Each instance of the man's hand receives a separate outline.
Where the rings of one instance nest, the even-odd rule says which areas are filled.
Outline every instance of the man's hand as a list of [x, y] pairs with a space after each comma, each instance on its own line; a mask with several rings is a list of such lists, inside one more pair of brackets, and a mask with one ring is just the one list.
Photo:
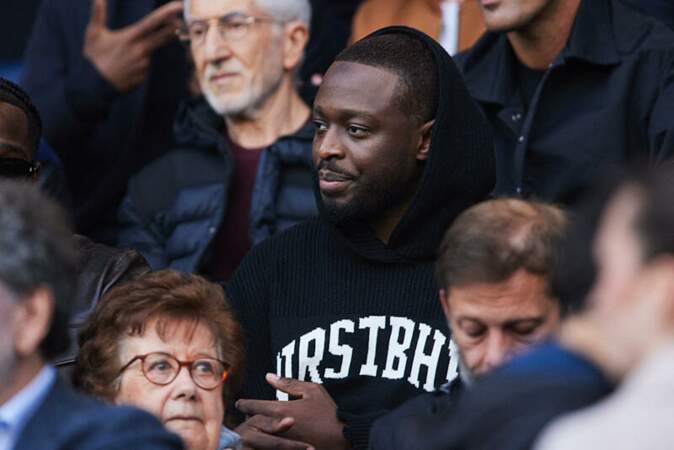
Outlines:
[[294, 424], [293, 418], [274, 418], [260, 415], [256, 415], [249, 418], [234, 430], [241, 438], [242, 449], [247, 450], [315, 450], [312, 446], [308, 444], [283, 438], [275, 435], [288, 431]]
[[107, 0], [92, 0], [92, 12], [90, 21], [85, 32], [83, 53], [100, 72], [104, 78], [108, 81], [120, 92], [126, 92], [136, 87], [146, 79], [150, 66], [150, 59], [154, 51], [176, 38], [175, 30], [178, 26], [178, 14], [182, 9], [182, 2], [174, 1], [162, 6], [134, 24], [118, 30], [110, 30], [107, 26]]
[[294, 424], [281, 434], [285, 437], [307, 443], [320, 450], [340, 450], [349, 449], [350, 447], [343, 434], [343, 424], [339, 422], [336, 412], [336, 405], [323, 386], [313, 383], [278, 377], [272, 374], [267, 374], [267, 380], [270, 385], [296, 399], [287, 401], [239, 400], [236, 404], [238, 409], [249, 416], [264, 416], [277, 419], [290, 418], [294, 420]]

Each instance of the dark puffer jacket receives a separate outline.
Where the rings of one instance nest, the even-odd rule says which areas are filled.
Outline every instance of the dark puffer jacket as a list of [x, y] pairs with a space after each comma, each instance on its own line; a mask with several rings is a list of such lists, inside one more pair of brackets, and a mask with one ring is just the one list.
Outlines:
[[[118, 216], [121, 225], [118, 246], [136, 248], [146, 259], [154, 270], [168, 268], [197, 273], [208, 259], [210, 245], [224, 218], [233, 170], [233, 159], [225, 138], [224, 120], [213, 111], [202, 98], [184, 104], [178, 112], [175, 128], [177, 148], [154, 162], [132, 178]], [[308, 123], [294, 134], [282, 137], [263, 151], [259, 163], [251, 201], [250, 230], [251, 241], [256, 244], [270, 236], [317, 213], [313, 191], [313, 166], [310, 155], [314, 127]]]

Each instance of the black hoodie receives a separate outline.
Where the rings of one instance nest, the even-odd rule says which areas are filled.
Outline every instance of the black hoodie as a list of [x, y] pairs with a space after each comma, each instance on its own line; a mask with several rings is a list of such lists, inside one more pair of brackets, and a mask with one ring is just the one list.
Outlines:
[[433, 276], [433, 260], [444, 231], [461, 211], [487, 197], [494, 184], [494, 160], [491, 136], [488, 125], [469, 95], [451, 58], [434, 40], [418, 31], [403, 27], [390, 27], [372, 34], [405, 33], [420, 39], [430, 47], [438, 65], [439, 99], [429, 157], [413, 201], [386, 244], [380, 242], [366, 224], [341, 227], [329, 222], [318, 194], [321, 216], [294, 227], [254, 248], [236, 273], [227, 291], [247, 334], [247, 372], [241, 398], [275, 399], [275, 392], [265, 383], [264, 374], [273, 371], [281, 376], [322, 383], [337, 404], [339, 417], [346, 424], [345, 435], [355, 448], [367, 448], [368, 431], [373, 420], [418, 393], [432, 390], [456, 376], [458, 363], [440, 306]]

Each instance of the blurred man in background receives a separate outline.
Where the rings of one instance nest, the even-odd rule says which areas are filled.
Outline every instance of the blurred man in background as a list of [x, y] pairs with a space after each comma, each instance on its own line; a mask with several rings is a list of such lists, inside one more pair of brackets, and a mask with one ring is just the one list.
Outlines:
[[129, 449], [178, 450], [182, 448], [179, 438], [170, 434], [150, 415], [128, 408], [113, 408], [74, 393], [59, 380], [54, 369], [45, 362], [68, 348], [68, 324], [71, 300], [75, 294], [75, 271], [76, 259], [69, 228], [62, 210], [30, 184], [5, 180], [0, 182], [0, 448], [23, 450]]
[[634, 161], [657, 165], [674, 156], [674, 32], [654, 19], [642, 15], [618, 0], [479, 0], [488, 32], [470, 49], [457, 58], [472, 96], [479, 102], [494, 130], [497, 165], [497, 194], [525, 197], [531, 196], [550, 201], [570, 201], [569, 196], [592, 180], [603, 167]]
[[313, 127], [309, 120], [310, 110], [297, 93], [296, 76], [308, 38], [311, 10], [307, 0], [191, 0], [185, 3], [185, 23], [180, 36], [189, 45], [203, 97], [184, 104], [176, 119], [176, 148], [149, 166], [131, 180], [126, 198], [120, 210], [120, 221], [123, 227], [117, 243], [140, 250], [154, 269], [171, 268], [209, 275], [212, 279], [228, 280], [252, 245], [315, 214], [311, 153]]
[[[14, 179], [35, 182], [39, 181], [43, 166], [35, 160], [37, 146], [40, 140], [42, 128], [40, 115], [28, 96], [19, 86], [0, 78], [0, 179]], [[97, 300], [114, 285], [123, 281], [133, 278], [150, 270], [145, 260], [135, 250], [129, 249], [121, 250], [93, 242], [84, 236], [76, 235], [71, 238], [77, 250], [77, 263], [78, 287], [70, 302], [73, 313], [73, 329], [79, 326]], [[60, 367], [64, 364], [73, 362], [77, 348], [73, 341], [73, 346], [66, 352], [55, 357], [52, 361]]]
[[186, 63], [183, 48], [178, 44], [175, 33], [182, 4], [176, 1], [156, 0], [135, 0], [131, 2], [119, 0], [43, 0], [26, 52], [21, 83], [30, 93], [43, 118], [47, 143], [56, 150], [64, 165], [68, 185], [72, 198], [78, 231], [100, 242], [114, 243], [117, 228], [116, 213], [131, 175], [170, 148], [173, 117], [180, 100], [186, 96], [189, 69]]
[[370, 445], [372, 450], [423, 448], [425, 436], [421, 431], [431, 421], [454, 404], [459, 393], [472, 385], [475, 380], [503, 364], [516, 354], [532, 345], [545, 339], [558, 329], [563, 307], [551, 294], [550, 279], [558, 261], [559, 246], [566, 229], [566, 215], [559, 209], [548, 204], [512, 199], [501, 199], [484, 202], [468, 209], [455, 220], [443, 239], [436, 264], [436, 277], [441, 285], [440, 300], [448, 325], [462, 361], [458, 377], [434, 392], [416, 397], [376, 422], [371, 432]]
[[537, 445], [538, 450], [566, 450], [582, 448], [621, 450], [635, 449], [652, 450], [669, 448], [674, 437], [670, 419], [674, 410], [674, 391], [671, 386], [674, 375], [674, 250], [674, 166], [666, 170], [636, 174], [623, 180], [614, 191], [605, 207], [594, 248], [599, 275], [590, 297], [587, 311], [564, 326], [560, 338], [562, 344], [584, 356], [620, 385], [617, 391], [603, 402], [553, 423]]

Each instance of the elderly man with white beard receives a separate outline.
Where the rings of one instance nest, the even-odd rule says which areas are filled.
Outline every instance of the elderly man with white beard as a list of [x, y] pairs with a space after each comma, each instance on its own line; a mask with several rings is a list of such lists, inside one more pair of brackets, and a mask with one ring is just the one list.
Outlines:
[[185, 2], [184, 23], [178, 34], [190, 49], [202, 97], [185, 103], [178, 112], [175, 125], [176, 148], [147, 167], [130, 180], [127, 195], [118, 213], [123, 228], [118, 238], [118, 245], [139, 249], [154, 269], [170, 268], [204, 274], [215, 280], [228, 280], [252, 245], [314, 214], [316, 210], [312, 184], [311, 146], [314, 128], [309, 120], [310, 110], [297, 93], [296, 74], [308, 38], [311, 9], [307, 0], [191, 0]]

